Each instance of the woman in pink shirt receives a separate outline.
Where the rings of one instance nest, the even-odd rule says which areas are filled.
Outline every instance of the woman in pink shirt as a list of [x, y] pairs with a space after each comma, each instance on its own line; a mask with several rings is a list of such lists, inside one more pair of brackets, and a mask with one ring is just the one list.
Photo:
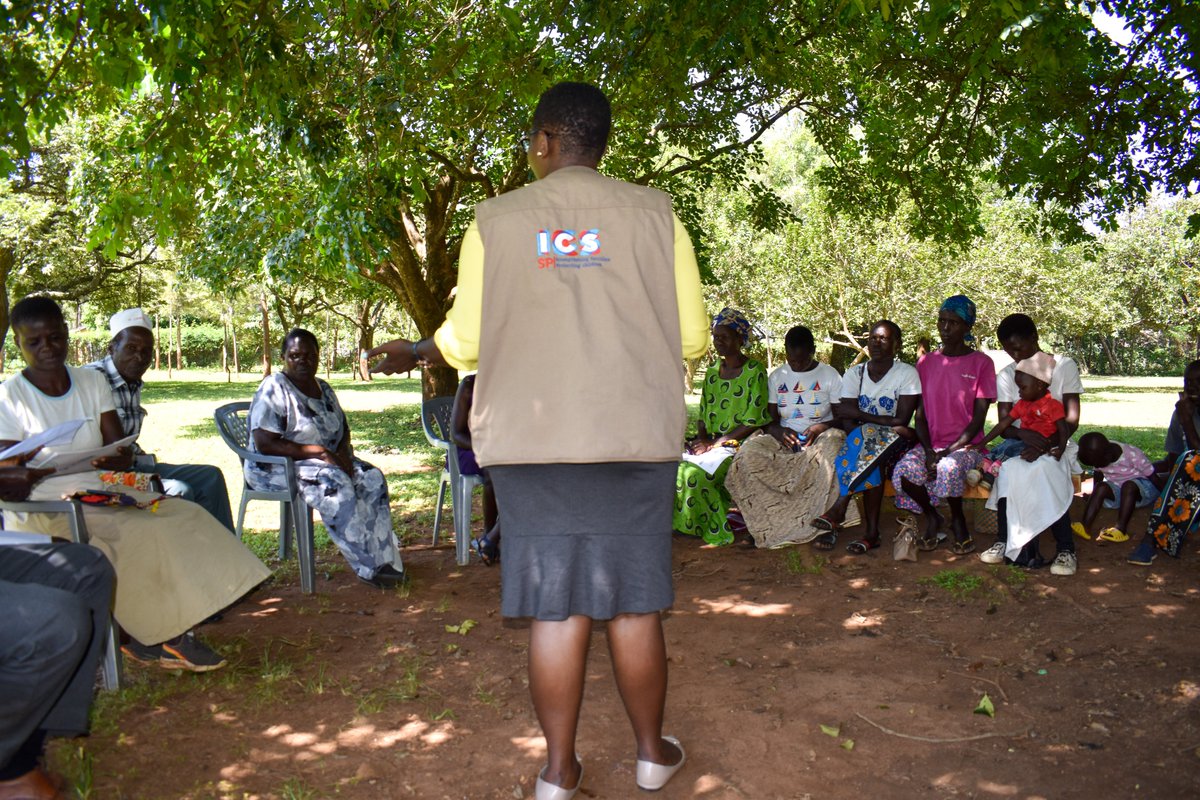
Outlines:
[[954, 540], [950, 549], [957, 554], [969, 553], [976, 549], [967, 526], [962, 503], [966, 473], [980, 465], [983, 455], [968, 446], [979, 442], [983, 437], [983, 426], [989, 405], [996, 397], [995, 369], [991, 358], [969, 346], [974, 337], [970, 333], [976, 317], [975, 304], [963, 294], [946, 299], [939, 310], [938, 329], [942, 344], [941, 349], [923, 356], [917, 364], [922, 390], [922, 402], [916, 413], [916, 430], [919, 443], [902, 458], [893, 471], [897, 507], [926, 515], [926, 531], [917, 544], [921, 550], [935, 550], [943, 517], [936, 509], [944, 497], [949, 507]]

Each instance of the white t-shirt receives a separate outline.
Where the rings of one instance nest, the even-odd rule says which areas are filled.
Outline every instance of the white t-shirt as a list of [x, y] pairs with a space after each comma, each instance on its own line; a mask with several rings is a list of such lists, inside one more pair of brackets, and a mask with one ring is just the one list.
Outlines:
[[916, 369], [912, 366], [896, 360], [878, 383], [872, 380], [867, 369], [867, 361], [849, 369], [843, 379], [841, 396], [845, 399], [857, 398], [860, 411], [881, 416], [894, 416], [900, 396], [921, 395], [920, 377]]
[[[1070, 356], [1054, 355], [1055, 365], [1049, 388], [1050, 395], [1061, 402], [1063, 394], [1082, 394], [1084, 390], [1081, 380], [1079, 369], [1075, 361]], [[1020, 399], [1015, 380], [1016, 363], [1012, 363], [1003, 368], [997, 375], [997, 402], [1014, 404]]]
[[842, 379], [837, 370], [827, 364], [818, 362], [814, 369], [804, 372], [794, 372], [786, 362], [769, 374], [770, 395], [769, 402], [777, 406], [782, 426], [801, 434], [813, 424], [830, 421], [833, 417], [833, 405], [841, 396]]
[[103, 446], [103, 437], [100, 426], [101, 413], [115, 410], [114, 399], [106, 377], [98, 371], [76, 367], [67, 367], [72, 386], [62, 397], [52, 397], [42, 393], [20, 373], [0, 385], [0, 441], [20, 441], [61, 423], [81, 419], [89, 420], [76, 433], [70, 446], [57, 446], [55, 450], [65, 452], [94, 449]]

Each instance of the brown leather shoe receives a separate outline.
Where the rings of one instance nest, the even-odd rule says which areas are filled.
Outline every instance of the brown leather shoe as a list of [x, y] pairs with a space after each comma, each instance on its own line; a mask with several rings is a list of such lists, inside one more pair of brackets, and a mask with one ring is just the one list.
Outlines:
[[43, 769], [39, 767], [15, 779], [7, 781], [0, 781], [0, 800], [67, 800], [60, 790], [56, 783]]

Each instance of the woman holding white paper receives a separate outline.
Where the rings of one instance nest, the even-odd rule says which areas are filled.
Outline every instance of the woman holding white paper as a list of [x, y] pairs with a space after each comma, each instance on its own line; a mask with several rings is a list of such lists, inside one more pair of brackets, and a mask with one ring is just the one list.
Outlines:
[[[48, 476], [34, 487], [30, 500], [52, 500], [82, 492], [113, 489], [141, 504], [154, 504], [153, 512], [134, 506], [83, 506], [90, 542], [106, 555], [118, 574], [114, 616], [135, 641], [125, 649], [132, 658], [174, 669], [205, 671], [222, 667], [226, 662], [190, 634], [192, 627], [235, 601], [271, 574], [262, 563], [203, 508], [180, 498], [166, 498], [122, 484], [116, 486], [103, 480], [104, 471], [128, 469], [132, 460], [126, 448], [94, 460], [90, 471]], [[0, 385], [0, 447], [7, 447], [68, 421], [85, 420], [67, 445], [45, 449], [63, 454], [92, 450], [119, 442], [124, 436], [107, 380], [99, 372], [65, 366], [69, 335], [60, 307], [51, 299], [36, 297], [24, 299], [12, 308], [10, 319], [15, 341], [27, 365], [20, 374]], [[65, 538], [62, 520], [37, 514], [21, 520], [7, 513], [6, 526]]]
[[762, 363], [741, 352], [749, 340], [752, 328], [745, 316], [735, 309], [725, 308], [713, 319], [712, 340], [719, 361], [707, 370], [703, 384], [697, 435], [689, 441], [678, 471], [673, 526], [678, 532], [702, 537], [708, 546], [731, 544], [735, 538], [727, 518], [732, 500], [724, 482], [730, 459], [741, 441], [769, 422], [767, 373]]

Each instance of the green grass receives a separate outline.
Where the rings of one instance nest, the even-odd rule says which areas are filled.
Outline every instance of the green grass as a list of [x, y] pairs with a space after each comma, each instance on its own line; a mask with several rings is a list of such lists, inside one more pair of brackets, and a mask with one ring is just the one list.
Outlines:
[[813, 556], [810, 562], [806, 562], [800, 548], [789, 548], [785, 551], [784, 560], [784, 566], [790, 574], [821, 574], [825, 565], [829, 563], [829, 559], [819, 554]]
[[944, 590], [957, 600], [962, 601], [967, 599], [984, 585], [984, 580], [981, 576], [957, 570], [943, 570], [932, 576], [921, 579], [917, 582], [923, 585], [935, 586]]

